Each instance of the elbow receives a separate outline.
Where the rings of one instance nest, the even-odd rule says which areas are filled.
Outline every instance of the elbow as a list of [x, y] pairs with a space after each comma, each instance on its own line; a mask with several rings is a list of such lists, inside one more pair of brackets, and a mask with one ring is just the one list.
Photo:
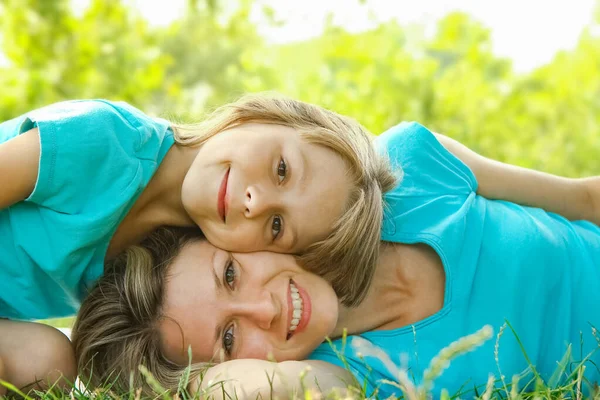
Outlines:
[[272, 390], [278, 386], [264, 377], [272, 375], [273, 363], [260, 360], [241, 359], [239, 360], [233, 360], [214, 365], [191, 379], [188, 385], [188, 393], [195, 398], [208, 398], [218, 400], [222, 399], [227, 400], [238, 398], [256, 398], [261, 395], [264, 398], [272, 398], [273, 394]]

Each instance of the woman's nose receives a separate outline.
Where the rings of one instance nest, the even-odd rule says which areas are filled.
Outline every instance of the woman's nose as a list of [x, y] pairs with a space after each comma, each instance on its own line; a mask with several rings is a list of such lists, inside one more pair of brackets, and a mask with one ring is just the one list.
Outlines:
[[236, 313], [239, 317], [247, 318], [254, 323], [260, 328], [264, 330], [269, 330], [274, 322], [278, 317], [281, 310], [271, 293], [265, 292], [259, 296], [252, 298], [241, 298], [237, 306], [238, 309]]
[[257, 186], [249, 186], [246, 190], [244, 202], [245, 209], [244, 213], [247, 218], [255, 218], [273, 209], [276, 203], [276, 193], [273, 191], [269, 191]]

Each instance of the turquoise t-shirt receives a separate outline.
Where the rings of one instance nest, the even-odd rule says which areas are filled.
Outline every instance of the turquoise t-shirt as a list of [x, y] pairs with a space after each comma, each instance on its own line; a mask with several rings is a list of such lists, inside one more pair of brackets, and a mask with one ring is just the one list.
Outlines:
[[[593, 327], [600, 326], [600, 227], [585, 221], [571, 222], [558, 215], [508, 202], [489, 200], [476, 194], [477, 182], [471, 170], [442, 146], [431, 132], [417, 123], [401, 123], [376, 139], [376, 146], [404, 171], [402, 181], [385, 199], [387, 205], [382, 232], [383, 241], [402, 243], [425, 243], [436, 251], [444, 265], [446, 280], [444, 306], [439, 312], [413, 325], [393, 330], [370, 331], [359, 336], [385, 351], [397, 366], [407, 368], [407, 375], [420, 385], [423, 373], [434, 356], [445, 346], [489, 324], [497, 335], [506, 321], [513, 327], [527, 354], [540, 376], [548, 382], [571, 344], [571, 356], [560, 379], [564, 380], [587, 355], [585, 378], [592, 382], [599, 380], [600, 355]], [[524, 386], [533, 375], [516, 338], [509, 327], [505, 327], [498, 341], [498, 364], [495, 357], [496, 336], [474, 350], [454, 360], [434, 383], [433, 394], [446, 387], [451, 394], [471, 392], [475, 386], [482, 394], [490, 372], [497, 380], [504, 374], [509, 385], [513, 375], [524, 372], [519, 385]], [[398, 381], [397, 377], [377, 358], [361, 355], [354, 337], [349, 337], [344, 349], [340, 340], [334, 341], [336, 348], [343, 353], [350, 368], [361, 383], [366, 382], [368, 395], [377, 387], [379, 397], [400, 396], [399, 390], [383, 380]], [[328, 344], [322, 344], [310, 357], [344, 366]]]
[[26, 200], [0, 211], [0, 316], [15, 319], [34, 319], [72, 315], [93, 283], [103, 272], [104, 258], [110, 241], [116, 229], [145, 187], [174, 141], [169, 122], [151, 118], [126, 103], [116, 103], [103, 100], [82, 100], [57, 103], [0, 124], [0, 144], [34, 127], [39, 129], [41, 151], [38, 177], [34, 191]]

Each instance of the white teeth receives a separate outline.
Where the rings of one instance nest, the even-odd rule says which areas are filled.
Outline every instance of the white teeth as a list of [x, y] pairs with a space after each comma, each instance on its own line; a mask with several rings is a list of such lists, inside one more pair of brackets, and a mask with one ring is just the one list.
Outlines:
[[299, 290], [297, 288], [294, 283], [290, 282], [290, 290], [291, 294], [293, 311], [292, 314], [292, 319], [290, 325], [289, 331], [292, 332], [296, 330], [299, 323], [302, 315], [303, 305], [302, 299], [299, 294]]

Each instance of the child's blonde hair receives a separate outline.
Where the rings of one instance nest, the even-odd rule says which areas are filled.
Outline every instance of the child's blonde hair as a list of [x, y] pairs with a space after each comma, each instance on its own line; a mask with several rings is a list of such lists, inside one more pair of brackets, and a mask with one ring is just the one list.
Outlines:
[[383, 214], [383, 194], [392, 189], [396, 182], [387, 158], [377, 154], [372, 144], [372, 135], [355, 120], [317, 106], [275, 94], [256, 94], [244, 96], [237, 101], [219, 108], [203, 121], [197, 124], [173, 124], [176, 141], [185, 146], [199, 145], [225, 129], [251, 122], [281, 125], [294, 128], [306, 142], [324, 146], [341, 155], [348, 165], [351, 184], [349, 203], [327, 238], [311, 245], [300, 255], [299, 260], [304, 267], [321, 276], [331, 283], [341, 301], [348, 306], [358, 305], [365, 296], [378, 261], [380, 236]]

